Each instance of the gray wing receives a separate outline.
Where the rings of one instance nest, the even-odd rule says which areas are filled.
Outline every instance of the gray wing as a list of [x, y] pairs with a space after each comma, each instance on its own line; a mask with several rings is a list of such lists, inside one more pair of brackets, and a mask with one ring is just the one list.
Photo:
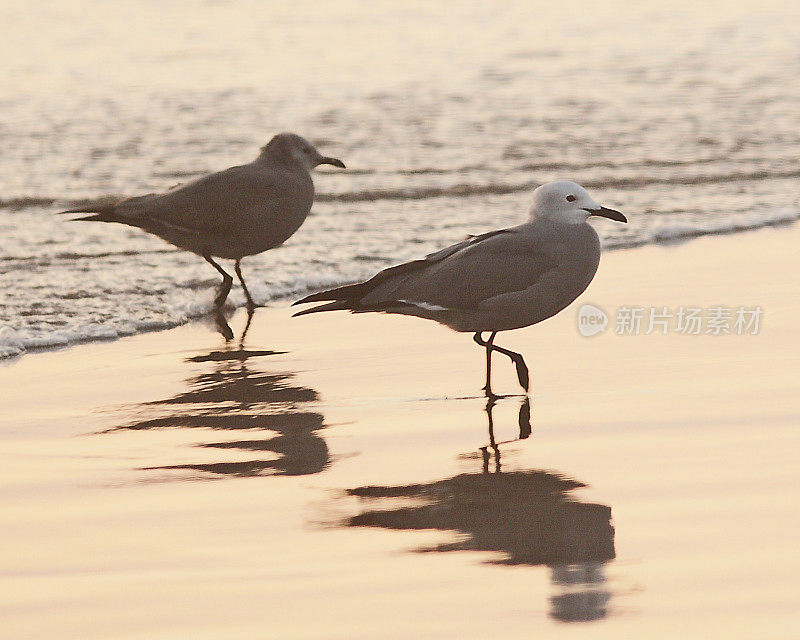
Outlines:
[[379, 305], [392, 302], [421, 303], [452, 309], [477, 309], [486, 301], [498, 296], [524, 290], [534, 285], [546, 274], [556, 269], [559, 263], [558, 257], [531, 232], [530, 224], [478, 236], [429, 255], [417, 269], [392, 277], [365, 295], [359, 302], [365, 306]]
[[285, 172], [267, 169], [249, 164], [234, 167], [205, 176], [161, 194], [150, 194], [124, 200], [115, 206], [114, 213], [129, 223], [139, 226], [149, 220], [194, 233], [207, 234], [225, 234], [248, 229], [252, 225], [254, 213], [260, 217], [288, 212], [297, 209], [308, 210], [313, 200], [313, 188]]
[[464, 240], [432, 253], [426, 255], [424, 262], [430, 264], [438, 262], [470, 246], [484, 241], [491, 237], [502, 234], [511, 233], [513, 229], [501, 229], [479, 234], [471, 234]]
[[[378, 297], [384, 297], [389, 301], [391, 296], [381, 296], [380, 293], [391, 289], [415, 274], [419, 274], [450, 256], [465, 248], [499, 234], [508, 233], [512, 230], [505, 229], [468, 237], [468, 239], [427, 255], [425, 258], [412, 261], [393, 266], [382, 271], [366, 281], [343, 286], [309, 295], [295, 302], [294, 305], [323, 301], [338, 301], [351, 305], [358, 305], [364, 299], [374, 293]], [[299, 315], [314, 312], [313, 309], [299, 313]]]

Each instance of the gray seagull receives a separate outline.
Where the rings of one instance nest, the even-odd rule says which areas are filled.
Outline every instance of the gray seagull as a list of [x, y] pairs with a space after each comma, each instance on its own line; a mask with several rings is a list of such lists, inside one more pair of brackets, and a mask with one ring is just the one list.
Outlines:
[[213, 258], [232, 259], [250, 309], [256, 306], [242, 276], [240, 263], [243, 257], [257, 254], [280, 245], [296, 232], [305, 220], [313, 203], [314, 189], [310, 171], [321, 163], [345, 168], [344, 162], [336, 158], [323, 156], [303, 137], [290, 133], [282, 133], [273, 137], [253, 162], [206, 175], [163, 193], [153, 193], [110, 203], [94, 204], [61, 213], [94, 213], [76, 220], [120, 223], [136, 227], [155, 235], [178, 247], [200, 255], [222, 275], [223, 279], [214, 302], [220, 308], [228, 296], [233, 279]]
[[[486, 349], [486, 396], [496, 397], [491, 388], [491, 357], [493, 350], [506, 355], [515, 363], [520, 385], [528, 392], [529, 372], [522, 355], [493, 344], [497, 332], [530, 326], [553, 316], [573, 302], [587, 287], [596, 273], [600, 256], [600, 244], [597, 233], [587, 222], [589, 217], [598, 216], [621, 222], [628, 222], [623, 213], [598, 205], [581, 186], [571, 181], [546, 183], [534, 191], [529, 221], [517, 226], [477, 235], [419, 259], [391, 267], [365, 281], [309, 295], [294, 304], [330, 301], [324, 304], [298, 312], [296, 316], [323, 311], [382, 312], [415, 316], [434, 320], [460, 332], [473, 332], [475, 342]], [[489, 331], [487, 340], [481, 335]]]

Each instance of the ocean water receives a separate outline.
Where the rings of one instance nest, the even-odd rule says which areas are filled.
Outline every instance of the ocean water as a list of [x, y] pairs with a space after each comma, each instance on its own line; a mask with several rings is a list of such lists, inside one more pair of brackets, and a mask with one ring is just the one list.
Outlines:
[[[598, 220], [596, 227], [608, 249], [791, 222], [800, 216], [800, 46], [800, 3], [746, 0], [742, 2], [519, 2], [405, 3], [345, 0], [304, 2], [67, 0], [58, 2], [0, 3], [0, 55], [0, 357], [18, 355], [29, 349], [120, 336], [179, 324], [209, 311], [218, 275], [204, 261], [134, 229], [113, 225], [71, 223], [54, 212], [102, 196], [139, 194], [164, 189], [196, 175], [249, 161], [274, 133], [290, 129], [309, 137], [327, 154], [343, 158], [349, 170], [316, 172], [317, 199], [308, 221], [283, 247], [246, 260], [242, 265], [254, 296], [264, 302], [355, 279], [466, 236], [524, 220], [531, 188], [553, 179], [573, 179], [585, 185], [599, 202], [627, 213], [629, 226]], [[235, 288], [230, 301], [241, 305], [244, 296]]]

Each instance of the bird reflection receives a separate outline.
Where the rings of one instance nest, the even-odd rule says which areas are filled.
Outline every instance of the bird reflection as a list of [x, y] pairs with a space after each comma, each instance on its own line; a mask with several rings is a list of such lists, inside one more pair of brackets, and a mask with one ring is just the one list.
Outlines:
[[[215, 307], [212, 313], [217, 331], [222, 335], [226, 342], [232, 341], [234, 337], [234, 333], [229, 324], [224, 308], [215, 306]], [[253, 309], [248, 308], [248, 316], [247, 323], [243, 331], [242, 338], [242, 342], [248, 331], [253, 317]]]
[[[493, 396], [488, 398], [485, 408], [488, 424], [488, 433], [489, 443], [480, 448], [483, 461], [483, 469], [484, 473], [488, 473], [492, 455], [494, 456], [495, 462], [495, 472], [499, 474], [501, 463], [500, 445], [514, 441], [497, 442], [495, 436], [493, 412], [499, 398], [499, 396]], [[530, 400], [528, 396], [524, 396], [520, 404], [518, 416], [519, 433], [518, 440], [523, 440], [528, 438], [532, 432]]]
[[266, 459], [172, 464], [144, 467], [148, 470], [190, 470], [230, 476], [281, 475], [304, 475], [317, 473], [326, 468], [331, 460], [326, 442], [318, 433], [325, 427], [323, 414], [302, 408], [318, 399], [316, 390], [295, 384], [291, 373], [269, 373], [254, 364], [257, 360], [284, 352], [246, 349], [243, 342], [253, 316], [249, 313], [248, 322], [237, 347], [227, 345], [222, 349], [188, 358], [187, 363], [208, 363], [208, 369], [188, 379], [186, 390], [171, 397], [146, 403], [140, 406], [146, 417], [135, 422], [117, 427], [112, 431], [163, 429], [167, 428], [196, 429], [200, 434], [207, 431], [247, 433], [248, 437], [199, 443], [198, 448], [270, 454]]
[[[234, 339], [235, 335], [228, 322], [229, 316], [233, 313], [233, 309], [220, 306], [215, 306], [211, 314], [217, 331], [222, 335], [226, 343], [230, 342]], [[251, 307], [246, 307], [247, 319], [239, 341], [239, 346], [241, 347], [248, 333], [252, 323], [256, 307]]]
[[550, 617], [563, 622], [585, 622], [604, 618], [608, 612], [607, 606], [612, 594], [604, 586], [606, 579], [604, 572], [605, 562], [582, 562], [551, 566], [551, 582], [558, 589], [558, 593], [550, 597]]
[[[398, 486], [364, 486], [351, 489], [347, 493], [371, 501], [371, 507], [348, 519], [347, 526], [408, 530], [433, 529], [460, 533], [458, 540], [419, 550], [431, 552], [470, 551], [494, 551], [501, 555], [492, 563], [519, 566], [545, 565], [550, 567], [552, 583], [557, 591], [550, 599], [550, 617], [560, 621], [589, 621], [605, 617], [610, 596], [603, 570], [604, 564], [615, 558], [614, 529], [611, 523], [611, 507], [601, 504], [581, 502], [570, 495], [570, 491], [587, 485], [556, 473], [537, 470], [501, 471], [500, 447], [505, 443], [494, 440], [493, 403], [490, 399], [486, 407], [489, 424], [489, 443], [480, 449], [483, 465], [481, 473], [466, 473], [429, 483]], [[520, 439], [530, 435], [530, 403], [526, 397], [519, 411]], [[392, 499], [392, 508], [375, 508], [375, 504], [383, 499]], [[398, 497], [409, 501], [403, 506], [396, 507]]]

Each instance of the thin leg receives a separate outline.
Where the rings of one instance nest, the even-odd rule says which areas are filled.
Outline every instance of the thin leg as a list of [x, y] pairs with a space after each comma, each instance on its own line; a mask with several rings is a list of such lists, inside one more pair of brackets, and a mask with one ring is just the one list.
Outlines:
[[233, 279], [220, 265], [213, 260], [209, 254], [203, 254], [204, 259], [209, 263], [223, 276], [223, 280], [220, 286], [220, 288], [214, 302], [216, 307], [221, 307], [225, 301], [230, 291], [232, 285]]
[[492, 332], [488, 340], [486, 348], [486, 382], [484, 388], [485, 392], [489, 397], [494, 395], [491, 388], [491, 379], [492, 357], [492, 353], [491, 346], [496, 335], [496, 332]]
[[526, 392], [529, 390], [529, 371], [522, 355], [516, 352], [493, 345], [492, 344], [492, 349], [501, 353], [509, 357], [515, 364], [519, 382], [520, 384]]
[[[497, 351], [509, 357], [515, 364], [519, 382], [525, 391], [529, 391], [529, 370], [521, 354], [495, 345], [492, 343], [497, 332], [492, 332], [488, 341], [484, 341], [479, 332], [473, 336], [473, 340], [480, 345], [486, 347], [487, 351], [487, 387], [489, 387], [490, 362], [488, 353], [492, 351]], [[493, 395], [489, 389], [486, 389], [488, 395]]]
[[241, 259], [235, 260], [235, 271], [246, 297], [247, 301], [247, 305], [248, 309], [254, 309], [256, 306], [247, 287], [243, 278], [240, 266]]
[[477, 332], [473, 337], [474, 341], [481, 346], [484, 346], [486, 350], [486, 382], [483, 389], [488, 397], [495, 397], [491, 389], [491, 360], [492, 344], [497, 332], [492, 332], [488, 340], [483, 340], [480, 332]]

